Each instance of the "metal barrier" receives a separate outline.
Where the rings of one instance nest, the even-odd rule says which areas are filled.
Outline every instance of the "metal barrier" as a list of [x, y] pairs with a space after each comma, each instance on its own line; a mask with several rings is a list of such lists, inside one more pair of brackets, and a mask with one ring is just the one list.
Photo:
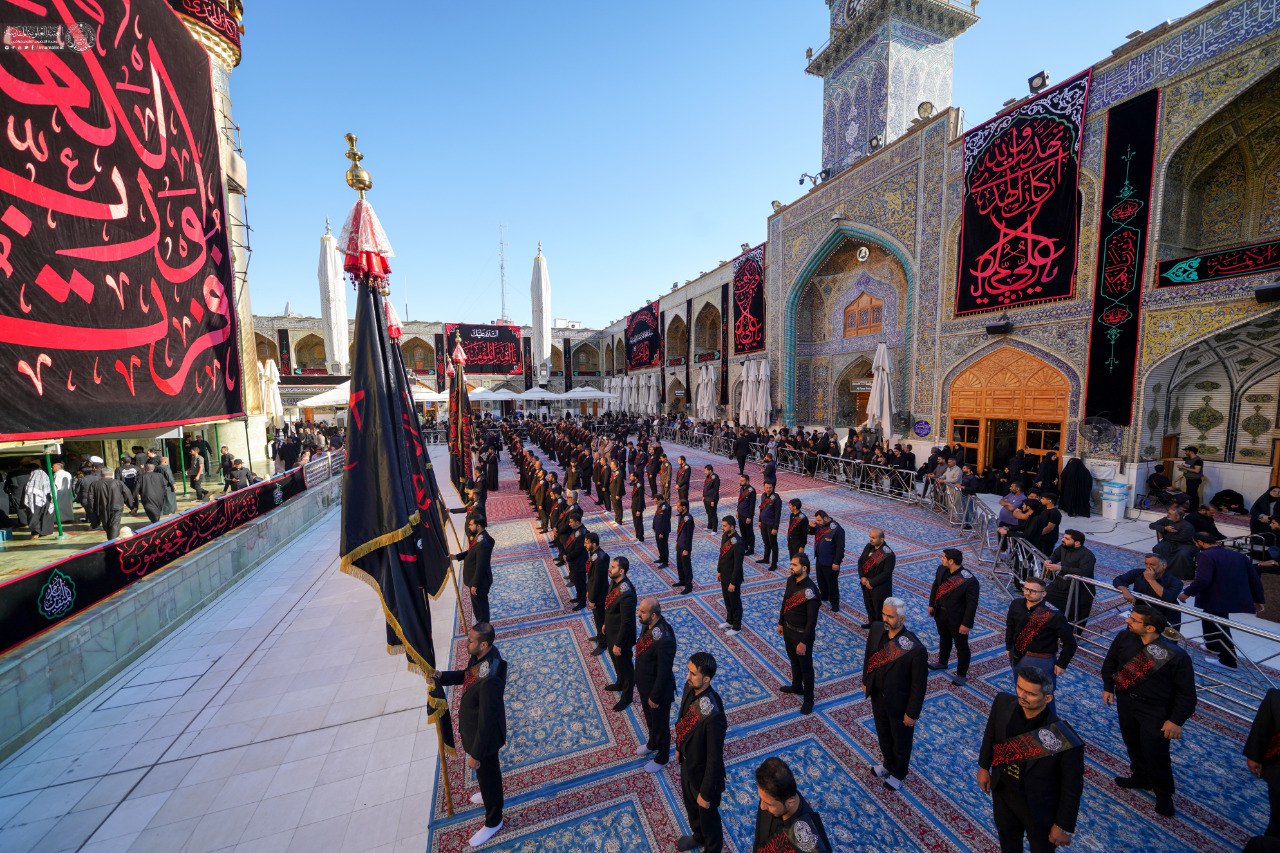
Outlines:
[[305, 485], [310, 488], [333, 477], [341, 476], [345, 462], [345, 449], [340, 449], [313, 460], [302, 466]]
[[1280, 658], [1280, 634], [1229, 619], [1212, 616], [1196, 608], [1169, 602], [1131, 591], [1126, 596], [1107, 582], [1076, 575], [1065, 575], [1063, 579], [1071, 583], [1065, 613], [1074, 613], [1084, 590], [1091, 587], [1095, 596], [1091, 610], [1072, 623], [1079, 639], [1079, 651], [1100, 660], [1104, 658], [1114, 635], [1088, 626], [1105, 621], [1105, 617], [1126, 611], [1132, 602], [1143, 601], [1153, 605], [1187, 623], [1189, 617], [1205, 624], [1212, 623], [1237, 633], [1252, 636], [1266, 642], [1266, 653], [1251, 657], [1242, 651], [1239, 645], [1231, 640], [1239, 665], [1235, 670], [1202, 665], [1203, 656], [1216, 657], [1216, 652], [1201, 641], [1186, 638], [1181, 631], [1171, 627], [1165, 636], [1181, 644], [1193, 658], [1199, 701], [1251, 723], [1267, 690], [1277, 686], [1278, 671], [1272, 667]]
[[779, 469], [796, 473], [804, 473], [804, 455], [802, 452], [790, 447], [780, 447], [777, 465]]

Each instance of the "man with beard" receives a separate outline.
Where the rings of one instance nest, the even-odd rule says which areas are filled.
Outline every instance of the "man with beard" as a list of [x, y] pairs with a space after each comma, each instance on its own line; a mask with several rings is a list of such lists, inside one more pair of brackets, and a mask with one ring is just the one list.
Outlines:
[[804, 851], [808, 853], [830, 853], [833, 849], [820, 817], [809, 805], [800, 793], [794, 776], [788, 765], [780, 758], [774, 756], [765, 760], [756, 771], [759, 805], [752, 849], [753, 853], [773, 853], [777, 851]]
[[[1095, 575], [1096, 558], [1092, 551], [1085, 546], [1085, 535], [1078, 530], [1068, 529], [1063, 534], [1060, 544], [1053, 551], [1044, 567], [1051, 580], [1047, 598], [1048, 602], [1062, 613], [1071, 624], [1077, 637], [1082, 635], [1093, 605], [1095, 594], [1092, 584], [1074, 583], [1067, 578], [1072, 575], [1093, 579]], [[1073, 584], [1076, 588], [1074, 600], [1071, 593]]]
[[637, 597], [634, 587], [627, 578], [630, 563], [626, 557], [621, 556], [612, 559], [609, 569], [611, 584], [604, 602], [604, 637], [616, 675], [615, 682], [605, 686], [606, 690], [620, 692], [619, 700], [613, 707], [614, 711], [621, 712], [631, 704], [634, 685], [634, 668], [632, 654], [636, 636], [636, 617]]
[[705, 476], [702, 496], [707, 520], [707, 529], [716, 530], [718, 526], [717, 508], [720, 497], [720, 477], [714, 470], [712, 465], [708, 464], [704, 466]]
[[994, 820], [1003, 853], [1022, 853], [1025, 836], [1033, 853], [1050, 853], [1060, 846], [1069, 846], [1075, 828], [1083, 790], [1084, 764], [1084, 743], [1067, 721], [1058, 718], [1053, 708], [1054, 677], [1036, 668], [1024, 667], [1016, 672], [1016, 696], [1001, 692], [995, 699], [986, 726], [979, 757], [978, 783], [983, 792], [993, 795]]
[[442, 670], [437, 673], [438, 684], [445, 686], [463, 685], [459, 711], [460, 745], [466, 756], [466, 767], [475, 771], [479, 792], [471, 797], [471, 802], [485, 807], [485, 823], [468, 841], [473, 848], [481, 846], [501, 830], [503, 813], [503, 792], [499, 751], [506, 743], [506, 725], [504, 697], [507, 665], [494, 644], [496, 633], [488, 622], [477, 622], [468, 633], [467, 646], [469, 657], [467, 668], [460, 670]]
[[649, 596], [639, 602], [636, 615], [642, 628], [635, 647], [635, 678], [649, 739], [636, 750], [639, 756], [654, 755], [644, 768], [647, 772], [658, 773], [668, 762], [671, 742], [670, 731], [670, 712], [674, 699], [675, 684], [673, 665], [677, 648], [677, 640], [670, 626], [662, 616], [660, 604], [656, 597]]
[[657, 567], [667, 568], [669, 563], [669, 540], [671, 528], [671, 507], [666, 498], [660, 491], [652, 521], [653, 531], [658, 553]]
[[943, 551], [942, 560], [937, 570], [930, 594], [928, 613], [934, 617], [939, 638], [938, 663], [928, 665], [930, 670], [943, 671], [947, 668], [953, 643], [957, 650], [957, 675], [951, 680], [958, 685], [966, 684], [970, 660], [969, 635], [974, 624], [979, 597], [979, 583], [977, 578], [962, 565], [964, 555], [958, 549], [948, 548]]
[[721, 698], [710, 685], [718, 669], [715, 659], [709, 652], [699, 651], [690, 657], [687, 668], [687, 679], [675, 728], [675, 746], [681, 766], [680, 779], [682, 797], [692, 834], [678, 838], [676, 850], [691, 851], [701, 847], [704, 853], [721, 853], [723, 849], [723, 832], [719, 806], [725, 784], [724, 743], [727, 731], [727, 723]]
[[610, 468], [608, 484], [608, 493], [614, 516], [615, 524], [621, 526], [623, 522], [622, 500], [624, 488], [623, 475], [617, 460], [610, 461]]
[[599, 656], [603, 654], [605, 647], [604, 627], [605, 619], [605, 602], [610, 584], [609, 572], [610, 558], [608, 553], [599, 548], [599, 535], [592, 531], [584, 534], [585, 548], [588, 554], [587, 571], [587, 599], [592, 611], [593, 621], [596, 628], [596, 634], [594, 638], [595, 647], [591, 652], [591, 656]]
[[677, 581], [674, 586], [679, 587], [684, 594], [691, 594], [693, 585], [692, 552], [695, 521], [690, 513], [687, 500], [681, 500], [678, 506], [678, 510], [676, 534], [676, 553]]
[[890, 791], [898, 791], [908, 772], [916, 722], [920, 716], [927, 687], [927, 652], [917, 636], [905, 628], [905, 601], [890, 596], [883, 602], [880, 621], [871, 624], [864, 658], [863, 685], [872, 705], [874, 720], [883, 762], [872, 769]]
[[819, 510], [815, 515], [817, 524], [812, 531], [815, 538], [815, 562], [817, 569], [817, 583], [821, 600], [828, 602], [833, 612], [839, 612], [839, 568], [844, 556], [845, 540], [845, 532], [839, 523], [833, 520], [825, 510]]
[[1121, 735], [1128, 753], [1131, 770], [1129, 777], [1116, 777], [1115, 784], [1124, 789], [1152, 790], [1156, 797], [1155, 813], [1165, 817], [1174, 817], [1173, 795], [1175, 788], [1170, 755], [1171, 742], [1182, 738], [1182, 727], [1195, 710], [1197, 694], [1192, 663], [1186, 652], [1177, 644], [1162, 636], [1168, 624], [1164, 615], [1143, 602], [1134, 605], [1126, 621], [1126, 628], [1115, 637], [1101, 667], [1104, 704], [1116, 703]]
[[569, 581], [574, 591], [575, 605], [572, 609], [573, 612], [582, 611], [586, 606], [586, 590], [587, 586], [586, 569], [588, 556], [586, 548], [586, 530], [582, 525], [581, 515], [569, 515], [569, 533], [564, 546], [564, 554], [569, 570]]
[[810, 531], [810, 523], [806, 514], [802, 512], [802, 503], [800, 499], [794, 498], [789, 501], [790, 513], [788, 522], [787, 541], [789, 553], [789, 560], [805, 550]]
[[491, 558], [494, 542], [492, 536], [487, 533], [487, 522], [483, 516], [475, 515], [467, 520], [468, 549], [454, 555], [454, 559], [463, 562], [462, 581], [469, 592], [475, 622], [490, 623], [490, 612], [488, 596], [493, 580], [491, 565]]
[[726, 608], [726, 621], [721, 623], [719, 627], [725, 631], [727, 635], [736, 635], [741, 629], [742, 614], [741, 593], [741, 585], [743, 577], [744, 550], [741, 538], [736, 534], [733, 516], [726, 516], [721, 521], [721, 541], [717, 567], [717, 579], [721, 582], [723, 600]]
[[785, 590], [779, 616], [778, 631], [784, 638], [792, 673], [791, 684], [780, 689], [784, 693], [802, 695], [801, 715], [812, 713], [814, 698], [814, 680], [813, 649], [820, 606], [817, 588], [809, 577], [810, 561], [803, 551], [792, 558], [790, 564], [790, 575]]
[[691, 475], [691, 470], [685, 457], [682, 455], [678, 457], [678, 466], [676, 472], [676, 478], [677, 500], [687, 502], [689, 498], [689, 494]]
[[778, 529], [781, 518], [782, 500], [774, 491], [774, 485], [770, 483], [765, 483], [759, 511], [759, 526], [764, 549], [762, 559], [758, 561], [761, 565], [766, 565], [771, 572], [778, 568]]
[[884, 530], [876, 528], [869, 530], [869, 542], [864, 548], [858, 562], [858, 569], [867, 622], [860, 625], [864, 629], [869, 629], [871, 623], [880, 619], [880, 609], [885, 599], [893, 596], [892, 581], [897, 556], [885, 542]]
[[633, 522], [633, 528], [635, 537], [638, 542], [644, 542], [644, 521], [643, 516], [646, 506], [643, 480], [633, 472], [630, 476], [630, 509]]
[[1075, 635], [1061, 613], [1045, 603], [1046, 587], [1042, 578], [1030, 577], [1023, 582], [1023, 599], [1013, 599], [1007, 611], [1005, 645], [1015, 683], [1024, 669], [1036, 669], [1053, 678], [1061, 675], [1069, 665], [1077, 649]]
[[739, 478], [740, 487], [738, 495], [736, 509], [737, 527], [743, 543], [744, 555], [753, 555], [755, 544], [753, 523], [756, 507], [756, 493], [748, 475], [742, 474]]

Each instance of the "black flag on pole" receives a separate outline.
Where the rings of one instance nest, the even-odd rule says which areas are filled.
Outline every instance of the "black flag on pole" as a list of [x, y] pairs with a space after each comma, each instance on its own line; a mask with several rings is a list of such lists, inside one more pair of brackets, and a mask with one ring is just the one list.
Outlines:
[[[380, 252], [361, 245], [361, 234], [382, 233], [367, 201], [359, 200], [341, 236], [348, 270], [357, 282], [357, 312], [343, 486], [341, 571], [368, 584], [379, 596], [387, 626], [388, 653], [406, 655], [409, 669], [431, 679], [436, 671], [429, 600], [442, 594], [451, 572], [450, 553], [445, 539], [443, 507], [431, 465], [421, 438], [420, 427], [399, 345], [399, 323], [389, 306], [386, 281], [388, 246]], [[442, 742], [449, 752], [453, 747], [452, 723], [441, 687], [429, 693], [429, 720], [439, 726]]]
[[472, 474], [471, 453], [473, 434], [472, 413], [465, 378], [466, 359], [460, 337], [456, 337], [455, 346], [451, 354], [449, 408], [449, 446], [451, 479], [460, 497], [465, 499], [464, 485]]

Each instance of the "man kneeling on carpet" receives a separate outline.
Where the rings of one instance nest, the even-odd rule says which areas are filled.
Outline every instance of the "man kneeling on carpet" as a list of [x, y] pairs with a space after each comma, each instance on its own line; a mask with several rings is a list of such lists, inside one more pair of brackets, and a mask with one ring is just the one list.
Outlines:
[[507, 665], [494, 645], [495, 631], [489, 623], [481, 622], [472, 626], [467, 638], [468, 666], [461, 670], [438, 671], [437, 676], [440, 684], [446, 686], [463, 685], [459, 714], [461, 745], [466, 755], [466, 767], [475, 771], [479, 791], [471, 795], [470, 802], [485, 807], [485, 823], [469, 840], [470, 846], [479, 848], [502, 829], [503, 793], [499, 752], [506, 742], [506, 726], [504, 696]]

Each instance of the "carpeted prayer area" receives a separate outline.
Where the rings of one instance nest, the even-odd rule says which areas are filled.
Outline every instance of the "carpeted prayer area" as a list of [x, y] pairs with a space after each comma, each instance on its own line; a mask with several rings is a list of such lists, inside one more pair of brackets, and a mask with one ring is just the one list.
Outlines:
[[[969, 548], [954, 527], [924, 511], [781, 472], [778, 490], [785, 501], [799, 496], [809, 514], [824, 508], [845, 527], [848, 541], [841, 613], [821, 612], [815, 654], [818, 705], [811, 716], [800, 716], [798, 697], [780, 693], [790, 674], [782, 639], [775, 631], [786, 571], [768, 572], [751, 558], [745, 562], [744, 631], [730, 639], [716, 629], [724, 613], [715, 572], [717, 537], [707, 530], [699, 495], [703, 464], [714, 463], [726, 495], [736, 493], [737, 463], [676, 445], [666, 445], [671, 458], [684, 453], [694, 470], [692, 500], [699, 528], [694, 551], [695, 589], [688, 597], [672, 589], [675, 571], [658, 570], [651, 532], [642, 544], [591, 498], [584, 498], [585, 522], [610, 555], [627, 555], [639, 595], [656, 594], [678, 639], [677, 686], [692, 651], [711, 651], [720, 666], [714, 683], [725, 702], [729, 723], [726, 757], [728, 780], [722, 806], [728, 850], [749, 852], [757, 805], [753, 771], [766, 756], [779, 755], [789, 763], [839, 851], [997, 851], [990, 801], [975, 782], [977, 755], [988, 710], [996, 692], [1012, 688], [1002, 640], [1008, 596], [986, 581], [971, 642], [975, 658], [965, 688], [933, 673], [917, 731], [910, 773], [900, 794], [887, 791], [870, 769], [879, 759], [871, 713], [859, 682], [865, 643], [860, 596], [849, 574], [871, 527], [882, 527], [898, 556], [894, 593], [908, 601], [908, 624], [935, 653], [937, 634], [926, 612], [928, 592], [941, 547]], [[669, 851], [687, 828], [674, 755], [665, 772], [651, 776], [633, 752], [647, 737], [637, 703], [621, 714], [610, 710], [616, 696], [603, 688], [614, 679], [608, 657], [590, 657], [590, 617], [569, 612], [571, 594], [522, 496], [515, 513], [516, 474], [504, 450], [500, 466], [502, 489], [489, 497], [503, 501], [490, 529], [496, 540], [491, 606], [500, 649], [510, 665], [506, 696], [509, 738], [501, 755], [506, 799], [504, 829], [484, 849], [498, 851]], [[1238, 720], [1202, 705], [1173, 751], [1178, 790], [1176, 819], [1157, 818], [1149, 793], [1119, 790], [1111, 779], [1129, 772], [1113, 708], [1102, 704], [1098, 657], [1081, 651], [1059, 683], [1057, 709], [1087, 741], [1086, 789], [1072, 851], [1158, 850], [1163, 853], [1235, 850], [1267, 824], [1266, 786], [1247, 773], [1240, 753], [1247, 730]], [[454, 816], [448, 818], [439, 786], [433, 804], [431, 851], [456, 853], [482, 822], [483, 811], [467, 801], [476, 788], [460, 757], [450, 762]], [[1141, 563], [1139, 553], [1098, 544], [1099, 577], [1109, 577]], [[454, 642], [454, 666], [466, 663], [464, 637]], [[1118, 631], [1123, 623], [1113, 612], [1103, 623]], [[747, 466], [758, 489], [760, 469]], [[1198, 667], [1204, 653], [1192, 649]]]

